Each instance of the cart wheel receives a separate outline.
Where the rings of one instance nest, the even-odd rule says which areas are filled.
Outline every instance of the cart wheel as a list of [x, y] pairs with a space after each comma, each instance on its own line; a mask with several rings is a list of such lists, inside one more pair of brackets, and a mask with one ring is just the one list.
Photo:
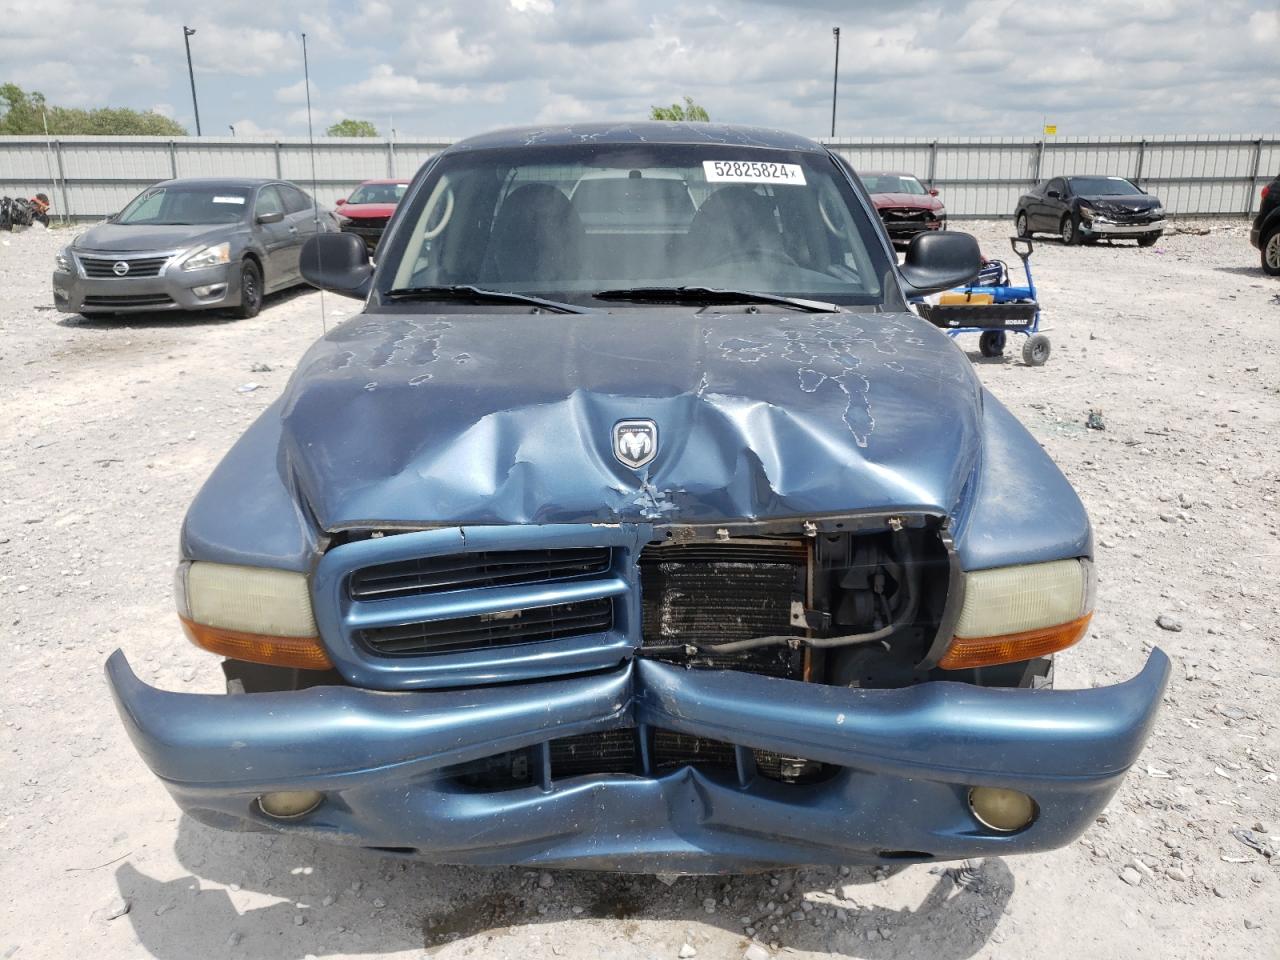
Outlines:
[[979, 346], [982, 356], [991, 358], [998, 357], [1003, 354], [1006, 344], [1006, 333], [1002, 331], [985, 331], [980, 336]]
[[1051, 349], [1050, 340], [1046, 335], [1040, 334], [1030, 335], [1024, 344], [1022, 352], [1024, 362], [1029, 366], [1043, 366], [1050, 357]]

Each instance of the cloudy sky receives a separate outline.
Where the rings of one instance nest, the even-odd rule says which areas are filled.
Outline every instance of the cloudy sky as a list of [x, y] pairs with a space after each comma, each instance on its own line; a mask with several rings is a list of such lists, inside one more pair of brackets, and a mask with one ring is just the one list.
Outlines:
[[1280, 0], [984, 0], [969, 3], [920, 0], [643, 0], [435, 0], [427, 3], [404, 0], [222, 0], [218, 3], [156, 0], [0, 0], [0, 79], [44, 92], [51, 103], [87, 107], [109, 105], [156, 109], [194, 129], [182, 37], [183, 23], [198, 29], [191, 42], [205, 135], [288, 135], [306, 134], [299, 32], [308, 36], [317, 130], [342, 117], [370, 118], [384, 134], [392, 120], [399, 136], [459, 136], [514, 123], [646, 117], [650, 106], [692, 95], [718, 120], [774, 125], [813, 136], [829, 133], [834, 26], [842, 27], [838, 135], [1035, 135], [1044, 115], [1063, 135], [1276, 131], [1280, 126]]

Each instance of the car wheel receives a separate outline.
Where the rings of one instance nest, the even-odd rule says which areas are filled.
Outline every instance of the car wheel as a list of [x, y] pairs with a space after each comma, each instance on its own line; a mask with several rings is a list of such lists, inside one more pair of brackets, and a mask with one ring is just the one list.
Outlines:
[[1264, 272], [1273, 276], [1280, 276], [1280, 225], [1271, 230], [1263, 240], [1261, 246], [1261, 264]]
[[1151, 233], [1149, 234], [1144, 234], [1139, 236], [1137, 242], [1140, 247], [1151, 247], [1160, 239], [1161, 235], [1160, 233]]
[[1034, 334], [1027, 339], [1023, 346], [1022, 355], [1026, 365], [1036, 367], [1044, 365], [1049, 358], [1051, 352], [1050, 339], [1044, 334]]
[[1006, 345], [1007, 337], [1005, 331], [985, 331], [980, 335], [979, 348], [981, 353], [984, 357], [993, 358], [1002, 356]]
[[1028, 238], [1030, 235], [1028, 219], [1026, 212], [1018, 212], [1015, 219], [1015, 229], [1016, 235], [1020, 238]]
[[1064, 245], [1070, 246], [1077, 244], [1078, 234], [1073, 216], [1068, 215], [1064, 217], [1061, 223], [1060, 230], [1061, 239]]
[[236, 316], [242, 319], [252, 318], [260, 312], [263, 301], [263, 286], [261, 272], [255, 261], [247, 259], [242, 262], [240, 274], [240, 304], [236, 311]]

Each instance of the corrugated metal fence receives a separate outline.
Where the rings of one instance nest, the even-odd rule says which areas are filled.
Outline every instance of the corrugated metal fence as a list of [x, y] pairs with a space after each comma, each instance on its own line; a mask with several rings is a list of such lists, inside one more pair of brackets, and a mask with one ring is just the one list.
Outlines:
[[[1125, 175], [1160, 197], [1174, 215], [1242, 215], [1256, 210], [1261, 184], [1280, 171], [1280, 134], [1212, 136], [1159, 136], [1124, 138], [1066, 137], [1036, 140], [1013, 138], [838, 139], [823, 141], [851, 160], [856, 169], [910, 171], [940, 189], [952, 217], [1010, 216], [1018, 196], [1037, 181], [1064, 174]], [[26, 196], [45, 191], [53, 200], [56, 213], [79, 219], [96, 218], [115, 211], [150, 183], [179, 176], [275, 176], [309, 186], [312, 180], [312, 155], [306, 139], [106, 137], [0, 137], [0, 195]], [[315, 178], [321, 203], [331, 203], [363, 179], [388, 176], [410, 177], [424, 161], [452, 141], [447, 139], [405, 140], [322, 138], [315, 142]]]

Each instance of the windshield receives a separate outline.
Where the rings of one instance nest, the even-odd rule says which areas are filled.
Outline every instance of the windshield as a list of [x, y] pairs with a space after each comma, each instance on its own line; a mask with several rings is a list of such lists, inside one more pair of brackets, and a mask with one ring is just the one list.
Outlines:
[[1072, 192], [1080, 196], [1139, 195], [1142, 191], [1125, 179], [1117, 177], [1074, 177], [1069, 179]]
[[868, 192], [872, 194], [888, 194], [895, 193], [900, 194], [927, 195], [928, 191], [915, 177], [909, 176], [889, 174], [868, 174], [861, 177], [863, 183]]
[[419, 187], [381, 257], [377, 290], [464, 285], [601, 307], [592, 294], [634, 288], [697, 286], [818, 299], [839, 304], [880, 304], [884, 276], [892, 269], [874, 230], [843, 173], [827, 154], [729, 146], [626, 143], [514, 148], [445, 154]]
[[212, 186], [170, 186], [157, 187], [139, 194], [115, 219], [115, 223], [137, 225], [213, 224], [233, 224], [245, 218], [249, 201], [249, 190], [245, 188]]
[[351, 204], [397, 204], [407, 189], [407, 184], [385, 183], [378, 184], [362, 184], [352, 193], [347, 202]]

